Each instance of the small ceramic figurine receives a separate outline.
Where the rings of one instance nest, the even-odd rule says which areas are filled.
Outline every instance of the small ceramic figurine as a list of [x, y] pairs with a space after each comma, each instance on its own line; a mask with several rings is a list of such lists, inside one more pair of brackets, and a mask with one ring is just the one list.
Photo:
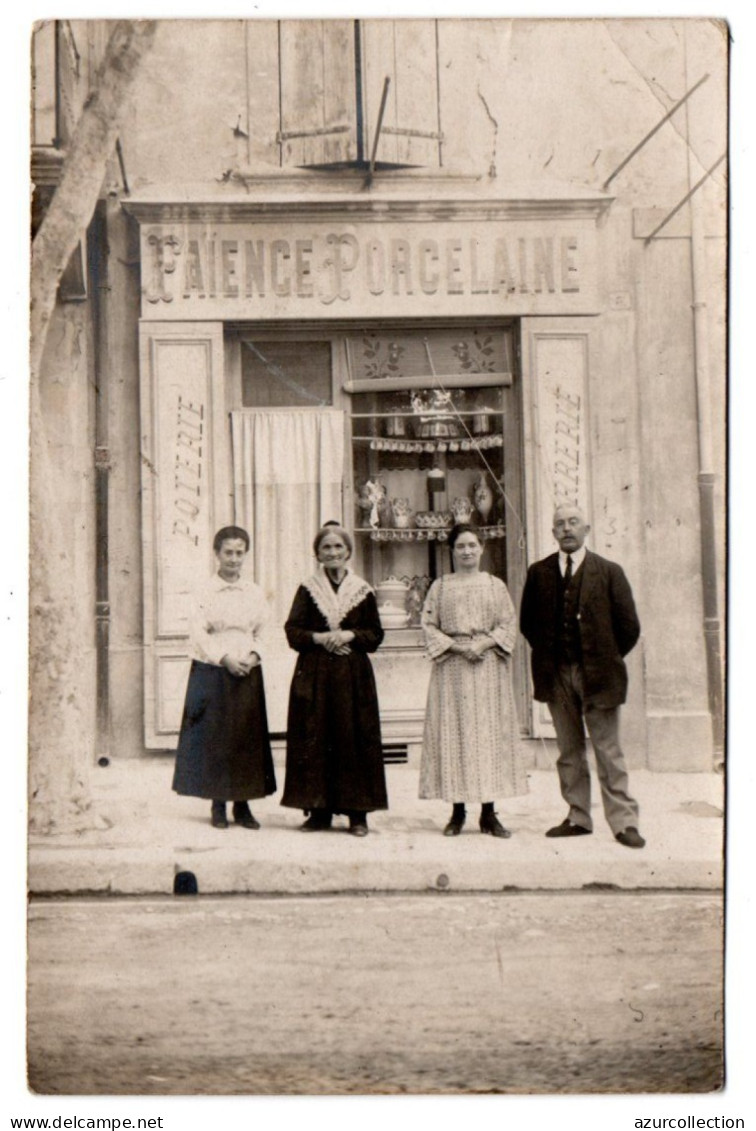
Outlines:
[[406, 603], [409, 614], [409, 622], [411, 626], [419, 626], [421, 622], [421, 615], [426, 596], [432, 580], [429, 575], [418, 575], [411, 579], [409, 592]]
[[395, 497], [390, 500], [390, 507], [393, 519], [393, 523], [396, 528], [405, 528], [409, 527], [412, 515], [412, 510], [408, 498], [401, 498]]
[[368, 523], [374, 529], [379, 528], [381, 513], [386, 509], [386, 487], [377, 479], [367, 481], [360, 490], [358, 498], [358, 504], [362, 510], [369, 512]]

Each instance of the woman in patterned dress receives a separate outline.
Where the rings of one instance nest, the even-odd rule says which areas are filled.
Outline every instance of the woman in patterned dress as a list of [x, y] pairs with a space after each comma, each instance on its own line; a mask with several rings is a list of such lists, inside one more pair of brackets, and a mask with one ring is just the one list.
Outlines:
[[367, 812], [388, 808], [376, 685], [369, 654], [376, 650], [384, 637], [372, 588], [346, 565], [352, 553], [352, 538], [339, 524], [332, 522], [320, 529], [313, 542], [318, 569], [297, 591], [285, 628], [289, 645], [299, 653], [290, 691], [287, 732], [286, 780], [281, 804], [310, 813], [302, 828], [306, 831], [329, 830], [334, 813], [348, 815], [352, 835], [364, 836], [368, 833]]
[[481, 803], [480, 831], [504, 839], [512, 834], [497, 820], [493, 799], [527, 793], [527, 781], [520, 755], [510, 667], [516, 632], [516, 614], [505, 583], [498, 578], [479, 569], [483, 547], [475, 527], [460, 523], [453, 528], [448, 539], [455, 571], [433, 581], [421, 616], [428, 654], [433, 664], [427, 702], [421, 763], [419, 797], [426, 799], [442, 798], [453, 803], [453, 812], [443, 832], [447, 836], [460, 835], [466, 819], [466, 802]]

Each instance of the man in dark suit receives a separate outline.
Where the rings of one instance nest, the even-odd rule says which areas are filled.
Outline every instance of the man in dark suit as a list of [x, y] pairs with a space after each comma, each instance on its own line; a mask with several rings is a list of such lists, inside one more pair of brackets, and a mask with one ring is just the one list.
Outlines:
[[521, 602], [520, 629], [532, 648], [531, 660], [535, 700], [547, 702], [556, 732], [559, 754], [557, 762], [561, 793], [569, 808], [567, 819], [547, 832], [546, 837], [567, 837], [591, 834], [590, 777], [586, 753], [585, 726], [593, 744], [605, 816], [618, 842], [628, 847], [641, 848], [646, 844], [638, 829], [638, 804], [629, 794], [628, 776], [619, 739], [619, 709], [627, 694], [627, 673], [623, 657], [635, 646], [641, 630], [629, 584], [621, 567], [586, 549], [583, 543], [590, 529], [580, 508], [572, 504], [556, 507], [552, 530], [560, 551], [530, 566]]

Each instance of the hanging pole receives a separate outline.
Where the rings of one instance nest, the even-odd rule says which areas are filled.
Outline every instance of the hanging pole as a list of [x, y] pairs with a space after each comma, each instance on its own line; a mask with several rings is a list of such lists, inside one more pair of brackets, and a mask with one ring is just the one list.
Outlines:
[[368, 180], [372, 179], [375, 169], [377, 152], [387, 100], [390, 81], [388, 75], [385, 79], [380, 104], [377, 123], [369, 165], [368, 176]]
[[123, 152], [120, 138], [117, 137], [115, 143], [116, 152], [124, 190], [127, 195], [130, 195], [130, 190], [127, 177]]
[[707, 171], [682, 199], [666, 216], [656, 228], [645, 238], [644, 243], [646, 245], [651, 241], [684, 206], [726, 158], [727, 154], [723, 153], [718, 159]]
[[683, 106], [696, 90], [702, 86], [709, 78], [708, 72], [695, 84], [642, 139], [607, 179], [602, 187], [605, 192], [611, 182], [627, 165], [634, 157], [674, 114]]
[[[719, 586], [717, 556], [717, 528], [715, 504], [716, 484], [709, 344], [709, 320], [708, 297], [710, 285], [706, 264], [705, 229], [701, 201], [696, 201], [689, 206], [690, 230], [691, 305], [693, 316], [693, 356], [698, 442], [698, 475], [703, 636], [705, 650], [709, 714], [711, 719], [715, 768], [722, 768], [724, 761], [724, 692], [719, 607]], [[724, 154], [693, 187], [683, 200], [658, 227], [656, 232], [684, 205], [724, 159]], [[686, 130], [688, 161], [688, 184], [692, 181], [691, 116], [687, 114]], [[687, 67], [687, 39], [686, 35], [685, 55]]]

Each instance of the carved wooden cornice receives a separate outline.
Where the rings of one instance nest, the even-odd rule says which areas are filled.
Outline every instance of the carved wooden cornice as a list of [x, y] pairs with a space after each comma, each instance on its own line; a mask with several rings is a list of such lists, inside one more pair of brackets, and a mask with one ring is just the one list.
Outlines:
[[205, 193], [183, 186], [138, 191], [121, 205], [141, 223], [254, 223], [292, 219], [316, 222], [335, 218], [369, 222], [542, 220], [575, 217], [598, 220], [615, 198], [599, 191], [559, 187], [553, 192], [548, 184], [525, 190], [512, 189], [504, 195], [493, 195], [472, 178], [435, 179], [428, 177], [392, 181], [376, 189], [365, 190], [342, 182], [320, 185], [294, 177], [261, 177], [247, 180], [249, 190], [240, 196], [237, 185], [214, 186]]

